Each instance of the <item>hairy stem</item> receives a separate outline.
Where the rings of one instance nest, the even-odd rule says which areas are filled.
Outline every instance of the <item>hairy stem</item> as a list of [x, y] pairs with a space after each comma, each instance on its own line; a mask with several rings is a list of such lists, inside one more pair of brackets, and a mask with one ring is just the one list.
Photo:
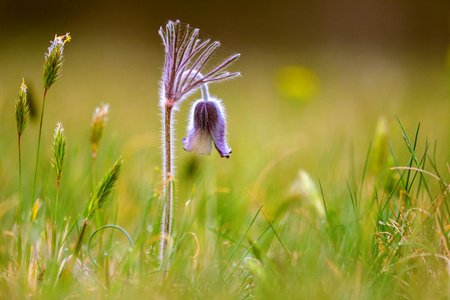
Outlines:
[[166, 104], [164, 108], [164, 115], [163, 160], [163, 164], [164, 198], [164, 207], [162, 216], [160, 232], [162, 237], [160, 247], [160, 261], [162, 267], [168, 243], [172, 229], [173, 219], [173, 147], [172, 149], [173, 142], [172, 129], [173, 123], [172, 114], [173, 104]]
[[41, 112], [40, 124], [39, 131], [38, 143], [36, 159], [35, 172], [34, 176], [33, 191], [32, 196], [31, 207], [33, 207], [35, 197], [37, 196], [35, 195], [36, 189], [36, 184], [38, 167], [38, 163], [40, 148], [41, 135], [42, 131], [43, 118], [44, 112], [45, 102], [47, 91], [47, 89], [45, 89], [43, 97], [43, 102]]

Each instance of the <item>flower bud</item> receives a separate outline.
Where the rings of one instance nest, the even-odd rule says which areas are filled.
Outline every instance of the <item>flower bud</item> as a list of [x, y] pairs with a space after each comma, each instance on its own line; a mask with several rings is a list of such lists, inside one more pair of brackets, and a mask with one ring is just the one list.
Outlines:
[[188, 126], [188, 136], [183, 139], [184, 149], [187, 151], [195, 151], [200, 154], [210, 154], [212, 147], [212, 141], [219, 154], [223, 157], [229, 158], [231, 151], [226, 142], [226, 132], [225, 128], [226, 124], [224, 110], [221, 101], [210, 97], [208, 101], [200, 100], [196, 101], [191, 109], [189, 125]]

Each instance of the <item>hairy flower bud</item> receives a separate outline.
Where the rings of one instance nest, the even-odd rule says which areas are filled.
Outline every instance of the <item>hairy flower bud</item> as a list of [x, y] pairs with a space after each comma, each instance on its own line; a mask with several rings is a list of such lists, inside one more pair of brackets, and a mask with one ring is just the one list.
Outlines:
[[27, 100], [27, 87], [25, 84], [24, 79], [23, 79], [19, 92], [19, 98], [16, 102], [15, 105], [15, 114], [17, 127], [17, 131], [19, 136], [20, 137], [28, 124], [30, 120], [30, 111], [29, 104]]
[[47, 91], [60, 76], [62, 71], [63, 55], [64, 47], [65, 43], [71, 40], [71, 36], [68, 32], [66, 35], [60, 36], [55, 36], [54, 40], [51, 45], [48, 49], [48, 53], [45, 54], [45, 59], [43, 75], [43, 81], [44, 89]]
[[231, 151], [226, 142], [226, 132], [225, 128], [226, 124], [224, 110], [221, 101], [210, 97], [208, 101], [200, 100], [196, 101], [191, 109], [189, 125], [188, 126], [188, 136], [183, 139], [184, 149], [187, 151], [195, 151], [200, 154], [205, 154], [209, 155], [212, 149], [212, 142], [214, 142], [215, 147], [221, 156], [224, 157], [229, 158]]

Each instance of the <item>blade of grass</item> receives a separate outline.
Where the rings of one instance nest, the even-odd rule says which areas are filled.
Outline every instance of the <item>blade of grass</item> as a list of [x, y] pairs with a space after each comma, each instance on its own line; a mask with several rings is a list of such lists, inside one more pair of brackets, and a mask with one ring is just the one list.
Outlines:
[[320, 179], [318, 180], [321, 193], [322, 199], [324, 206], [326, 216], [327, 220], [329, 220], [328, 217], [328, 212], [326, 203], [324, 193]]
[[[271, 227], [271, 225], [268, 225], [262, 233], [254, 242], [244, 254], [236, 265], [230, 272], [224, 280], [224, 283], [226, 283], [234, 272], [235, 272], [242, 262], [252, 249], [258, 242], [263, 236]], [[270, 223], [270, 224], [274, 221], [275, 221], [276, 218]]]
[[258, 209], [256, 213], [251, 221], [248, 226], [244, 233], [236, 245], [229, 257], [227, 261], [229, 263], [236, 252], [240, 246], [243, 240], [253, 225], [257, 217], [261, 211], [261, 209], [264, 206], [262, 205], [261, 204], [261, 208]]
[[255, 202], [261, 212], [266, 220], [269, 224], [274, 233], [281, 245], [285, 253], [292, 259], [292, 255], [291, 254], [286, 248], [280, 237], [277, 232], [273, 226], [272, 222], [269, 219], [262, 208], [262, 204], [261, 206], [255, 198], [254, 200]]
[[359, 190], [359, 198], [361, 199], [362, 190], [364, 182], [366, 172], [370, 155], [372, 145], [372, 141], [370, 141], [368, 149], [366, 156], [364, 167], [362, 175], [362, 177]]

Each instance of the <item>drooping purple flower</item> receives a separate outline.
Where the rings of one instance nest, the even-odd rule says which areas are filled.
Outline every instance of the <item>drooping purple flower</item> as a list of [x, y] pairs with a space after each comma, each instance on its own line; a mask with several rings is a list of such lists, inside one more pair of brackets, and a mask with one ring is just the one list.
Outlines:
[[[172, 106], [205, 83], [232, 78], [241, 75], [237, 72], [233, 73], [226, 72], [225, 69], [241, 55], [237, 54], [231, 56], [215, 67], [211, 68], [209, 72], [202, 71], [208, 63], [209, 60], [220, 45], [218, 41], [212, 42], [208, 39], [203, 41], [199, 38], [199, 29], [192, 28], [188, 25], [182, 24], [178, 20], [175, 22], [169, 21], [165, 27], [160, 28], [159, 33], [162, 39], [165, 49], [165, 58], [161, 89], [161, 104], [164, 106]], [[199, 76], [202, 72], [205, 75]]]
[[226, 125], [224, 109], [219, 99], [209, 98], [208, 102], [202, 99], [195, 102], [191, 110], [188, 131], [188, 136], [183, 139], [184, 149], [187, 151], [196, 151], [196, 153], [209, 155], [212, 149], [212, 142], [222, 158], [223, 157], [229, 158], [231, 151], [226, 142], [226, 132], [225, 127]]

